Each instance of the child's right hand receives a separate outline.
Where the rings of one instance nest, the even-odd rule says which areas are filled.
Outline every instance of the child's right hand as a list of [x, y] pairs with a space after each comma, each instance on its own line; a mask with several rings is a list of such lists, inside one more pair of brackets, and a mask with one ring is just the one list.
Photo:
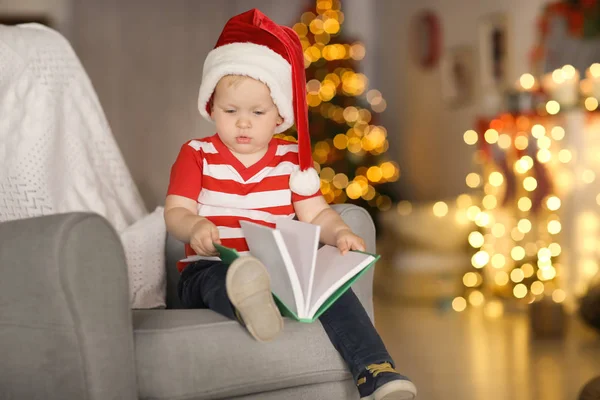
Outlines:
[[190, 246], [198, 255], [205, 256], [213, 256], [217, 254], [217, 251], [212, 243], [216, 243], [220, 244], [219, 232], [217, 227], [207, 219], [202, 219], [193, 226], [190, 238]]

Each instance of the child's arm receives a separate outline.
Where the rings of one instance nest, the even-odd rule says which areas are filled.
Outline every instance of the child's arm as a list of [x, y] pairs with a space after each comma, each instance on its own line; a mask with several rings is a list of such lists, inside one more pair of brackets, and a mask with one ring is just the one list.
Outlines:
[[168, 195], [165, 203], [164, 216], [168, 232], [178, 239], [189, 244], [197, 254], [206, 256], [215, 255], [216, 251], [213, 242], [220, 243], [218, 229], [214, 224], [204, 217], [197, 215], [196, 209], [197, 205], [196, 201], [182, 196], [174, 195]]
[[299, 201], [294, 203], [295, 213], [300, 221], [312, 223], [321, 227], [320, 242], [335, 246], [344, 254], [350, 250], [356, 250], [365, 251], [365, 244], [363, 239], [353, 233], [348, 225], [346, 225], [338, 213], [330, 207], [322, 196], [318, 196]]

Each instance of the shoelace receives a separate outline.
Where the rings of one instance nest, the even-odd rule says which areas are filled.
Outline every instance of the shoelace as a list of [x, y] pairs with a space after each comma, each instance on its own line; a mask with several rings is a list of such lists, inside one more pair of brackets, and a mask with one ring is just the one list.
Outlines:
[[379, 374], [384, 372], [397, 373], [394, 368], [392, 368], [391, 364], [386, 362], [387, 363], [377, 364], [372, 364], [368, 366], [367, 365], [367, 370], [375, 377]]

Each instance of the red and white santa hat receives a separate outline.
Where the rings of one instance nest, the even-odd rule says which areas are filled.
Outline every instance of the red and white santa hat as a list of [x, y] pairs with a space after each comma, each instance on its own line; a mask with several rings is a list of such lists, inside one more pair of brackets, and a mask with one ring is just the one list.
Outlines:
[[209, 52], [204, 64], [202, 80], [199, 93], [198, 106], [201, 115], [211, 121], [210, 99], [219, 80], [226, 75], [244, 75], [261, 81], [269, 87], [273, 101], [284, 121], [276, 128], [276, 133], [284, 131], [296, 123], [298, 138], [299, 169], [290, 176], [290, 187], [293, 192], [307, 196], [316, 193], [320, 186], [320, 179], [313, 166], [310, 138], [308, 127], [308, 115], [306, 99], [306, 82], [303, 51], [299, 38], [295, 31], [289, 27], [278, 25], [257, 9], [252, 9], [230, 19], [226, 24], [213, 50]]

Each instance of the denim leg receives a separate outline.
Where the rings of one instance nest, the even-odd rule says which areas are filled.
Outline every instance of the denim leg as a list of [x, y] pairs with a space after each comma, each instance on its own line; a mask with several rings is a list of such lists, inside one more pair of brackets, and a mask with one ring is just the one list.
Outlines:
[[364, 308], [352, 290], [349, 289], [319, 318], [332, 343], [346, 362], [355, 381], [368, 365], [377, 363], [390, 362], [394, 367], [394, 363]]
[[208, 308], [225, 316], [231, 319], [236, 320], [234, 309], [227, 295], [225, 282], [228, 266], [222, 262], [216, 261], [198, 261], [189, 265], [183, 270], [178, 283], [178, 292], [182, 305], [186, 308]]

